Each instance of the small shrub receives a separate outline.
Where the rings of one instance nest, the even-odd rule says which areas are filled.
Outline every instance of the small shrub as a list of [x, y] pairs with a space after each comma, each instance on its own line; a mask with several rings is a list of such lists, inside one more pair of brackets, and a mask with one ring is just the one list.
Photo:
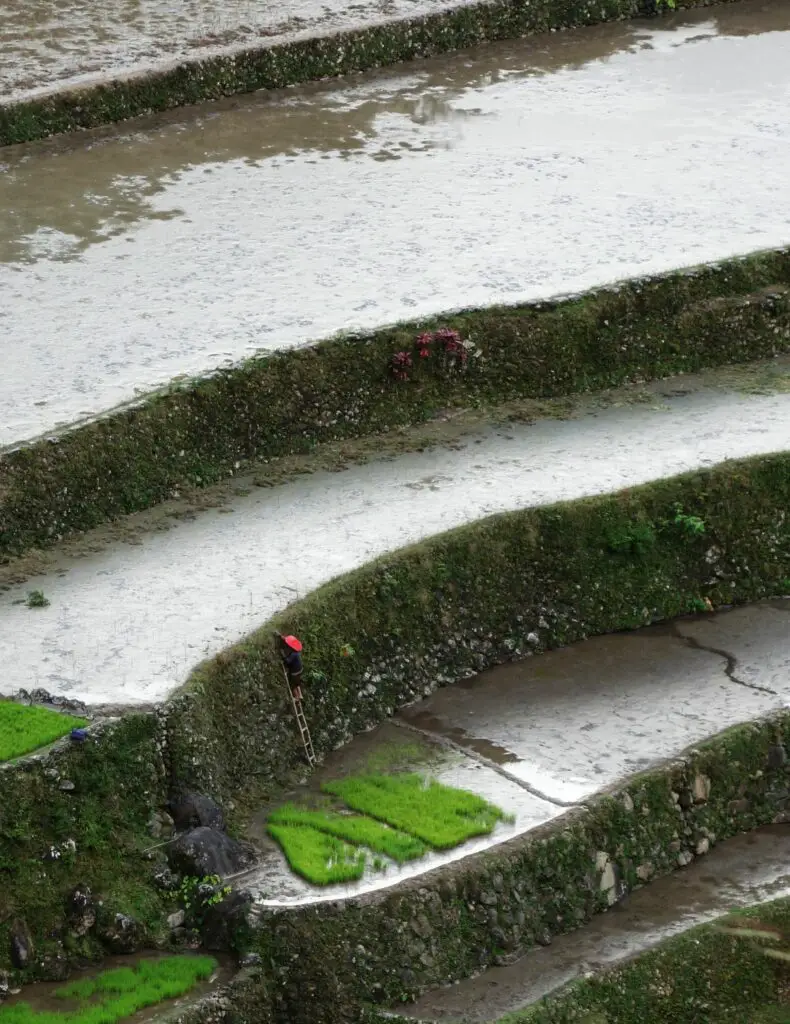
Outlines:
[[695, 537], [706, 534], [706, 525], [703, 519], [695, 515], [685, 513], [681, 505], [677, 504], [675, 507], [675, 515], [673, 521], [674, 525], [678, 527], [687, 535]]
[[645, 522], [637, 522], [611, 528], [606, 534], [606, 543], [609, 550], [613, 553], [618, 554], [642, 556], [654, 547], [656, 542], [656, 534], [652, 524]]
[[50, 602], [41, 590], [34, 590], [29, 592], [26, 602], [27, 608], [42, 608], [50, 606]]

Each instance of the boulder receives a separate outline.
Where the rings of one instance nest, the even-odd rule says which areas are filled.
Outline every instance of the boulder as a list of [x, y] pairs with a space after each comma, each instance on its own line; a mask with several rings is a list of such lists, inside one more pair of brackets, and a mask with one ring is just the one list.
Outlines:
[[252, 849], [229, 837], [225, 833], [209, 827], [199, 827], [179, 837], [169, 848], [168, 859], [172, 869], [183, 875], [201, 878], [213, 875], [223, 877], [234, 874], [251, 865], [255, 859]]
[[29, 929], [24, 921], [17, 919], [12, 923], [10, 932], [11, 960], [14, 967], [21, 970], [30, 966], [34, 956], [34, 948], [32, 939]]
[[253, 901], [251, 894], [243, 891], [233, 891], [220, 902], [206, 908], [200, 928], [202, 944], [205, 949], [215, 952], [225, 951], [230, 952], [237, 950], [243, 944], [249, 930], [248, 910]]
[[179, 832], [202, 826], [224, 831], [226, 826], [223, 812], [219, 805], [209, 797], [195, 792], [187, 792], [173, 799], [170, 804], [170, 810], [175, 827]]

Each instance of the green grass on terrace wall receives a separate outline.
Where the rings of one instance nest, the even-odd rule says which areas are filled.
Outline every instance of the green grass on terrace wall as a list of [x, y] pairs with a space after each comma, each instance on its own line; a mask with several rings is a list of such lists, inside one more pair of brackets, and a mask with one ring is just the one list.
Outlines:
[[[236, 368], [180, 386], [62, 435], [58, 441], [44, 440], [0, 455], [0, 557], [52, 542], [63, 536], [164, 501], [183, 484], [207, 484], [226, 477], [249, 460], [310, 452], [321, 442], [369, 435], [423, 421], [445, 407], [492, 405], [515, 398], [557, 396], [776, 355], [790, 348], [790, 249], [786, 248], [714, 265], [626, 283], [562, 301], [469, 311], [324, 342], [247, 361]], [[411, 381], [394, 381], [389, 370], [392, 355], [412, 347], [417, 333], [431, 324], [453, 326], [483, 351], [465, 372], [450, 375], [423, 366]]]
[[[655, 14], [662, 8], [662, 0], [531, 0], [530, 4], [496, 0], [461, 7], [429, 16], [400, 20], [380, 26], [184, 62], [171, 69], [131, 76], [80, 90], [60, 91], [44, 98], [24, 100], [0, 106], [0, 146], [30, 141], [52, 135], [116, 122], [142, 114], [218, 99], [224, 96], [286, 86], [356, 72], [475, 46], [483, 42], [517, 38], [537, 32]], [[677, 7], [708, 6], [712, 0], [678, 0]]]
[[[299, 635], [304, 643], [306, 710], [316, 750], [325, 754], [434, 687], [533, 650], [527, 636], [537, 634], [540, 648], [555, 647], [614, 630], [631, 628], [691, 611], [707, 597], [715, 605], [747, 601], [790, 591], [790, 452], [725, 464], [614, 494], [500, 515], [439, 535], [375, 561], [316, 590], [250, 636], [196, 669], [182, 694], [171, 699], [168, 723], [171, 762], [178, 776], [215, 795], [238, 796], [253, 774], [258, 786], [273, 793], [304, 759], [271, 640], [271, 628]], [[705, 521], [705, 533], [697, 534], [674, 522], [676, 505]]]

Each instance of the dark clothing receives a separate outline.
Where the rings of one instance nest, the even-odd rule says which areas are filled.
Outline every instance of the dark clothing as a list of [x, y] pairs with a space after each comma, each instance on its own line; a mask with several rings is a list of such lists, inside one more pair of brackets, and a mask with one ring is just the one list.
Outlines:
[[294, 680], [300, 677], [303, 669], [301, 655], [299, 652], [291, 650], [283, 659], [290, 679]]

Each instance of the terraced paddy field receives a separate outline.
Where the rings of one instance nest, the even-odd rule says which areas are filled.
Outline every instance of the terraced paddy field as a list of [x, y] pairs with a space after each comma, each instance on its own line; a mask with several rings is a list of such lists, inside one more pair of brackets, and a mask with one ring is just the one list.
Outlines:
[[343, 330], [361, 330], [442, 311], [541, 298], [787, 243], [790, 212], [784, 170], [789, 163], [790, 15], [786, 4], [743, 3], [660, 22], [634, 23], [486, 47], [361, 78], [204, 107], [131, 126], [4, 150], [0, 165], [0, 292], [3, 296], [0, 445], [11, 445], [106, 410], [182, 375], [199, 375], [258, 353], [297, 347]]
[[[1, 150], [0, 211], [0, 1023], [143, 1020], [184, 1024], [377, 1024], [405, 1011], [411, 1020], [585, 1020], [587, 1024], [743, 1020], [744, 1007], [779, 1021], [788, 986], [780, 960], [750, 946], [739, 993], [736, 936], [688, 927], [790, 891], [785, 870], [790, 799], [789, 264], [790, 20], [786, 3], [751, 2], [491, 45], [336, 82], [262, 93]], [[168, 12], [147, 1], [133, 10], [10, 9], [0, 15], [7, 100], [181, 59], [209, 44], [240, 46], [364, 24], [405, 14], [406, 7], [224, 9], [225, 24], [206, 30], [210, 4]], [[490, 11], [473, 8], [417, 26], [413, 55], [505, 33]], [[291, 703], [272, 630], [302, 638], [304, 706]], [[124, 84], [85, 94], [85, 118], [111, 119]], [[670, 991], [671, 966], [699, 944], [709, 959]], [[575, 21], [655, 10], [604, 4]], [[239, 58], [220, 92], [236, 92], [247, 58]], [[763, 911], [782, 935], [787, 922], [782, 904]], [[306, 43], [323, 60], [341, 36]], [[67, 110], [50, 96], [36, 113]], [[441, 47], [423, 33], [445, 26]], [[0, 142], [11, 122], [0, 103]]]

